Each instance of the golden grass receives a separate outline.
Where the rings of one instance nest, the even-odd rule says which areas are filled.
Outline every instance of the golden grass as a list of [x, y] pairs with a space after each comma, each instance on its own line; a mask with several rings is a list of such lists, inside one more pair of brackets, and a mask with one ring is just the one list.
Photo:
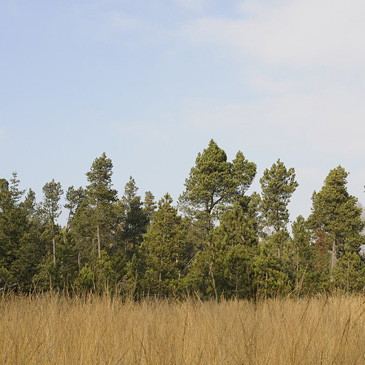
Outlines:
[[68, 299], [52, 295], [40, 297], [16, 297], [0, 299], [0, 364], [260, 364], [351, 364], [365, 364], [365, 297], [342, 297], [296, 300], [292, 299], [267, 301], [256, 304], [243, 301], [206, 302], [202, 303], [190, 301], [176, 303], [146, 301], [138, 304], [131, 302], [124, 303], [118, 299], [91, 297], [87, 299]]

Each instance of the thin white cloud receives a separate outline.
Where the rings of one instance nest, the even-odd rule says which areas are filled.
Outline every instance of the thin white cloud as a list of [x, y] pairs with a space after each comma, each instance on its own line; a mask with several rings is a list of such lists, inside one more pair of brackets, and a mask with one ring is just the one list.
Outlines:
[[228, 46], [243, 54], [255, 57], [263, 62], [285, 64], [294, 67], [302, 67], [313, 66], [350, 68], [355, 67], [362, 67], [365, 60], [365, 40], [363, 36], [365, 32], [365, 3], [361, 0], [290, 0], [272, 3], [258, 0], [254, 2], [243, 2], [241, 8], [242, 17], [228, 18], [201, 18], [191, 23], [184, 28], [183, 33], [195, 42], [211, 43]]
[[[310, 149], [310, 153], [323, 153], [351, 157], [358, 159], [365, 154], [365, 146], [363, 142], [365, 134], [365, 104], [365, 90], [363, 86], [365, 79], [365, 21], [365, 2], [358, 0], [283, 0], [274, 2], [265, 0], [248, 0], [240, 2], [239, 11], [234, 17], [219, 18], [205, 17], [194, 21], [183, 28], [182, 33], [190, 42], [199, 46], [203, 45], [216, 47], [218, 54], [226, 54], [234, 64], [241, 68], [240, 75], [247, 88], [261, 95], [253, 100], [244, 100], [240, 103], [222, 102], [211, 105], [207, 104], [197, 111], [192, 120], [203, 128], [247, 128], [269, 134], [266, 142], [285, 149], [289, 145]], [[276, 138], [269, 138], [270, 133], [275, 133]]]
[[269, 139], [266, 143], [270, 142], [270, 134], [275, 131], [271, 143], [286, 148], [290, 146], [295, 146], [299, 149], [305, 147], [311, 149], [311, 153], [319, 152], [339, 156], [352, 157], [358, 159], [365, 155], [365, 146], [364, 142], [365, 130], [364, 118], [365, 114], [365, 106], [363, 102], [365, 98], [365, 91], [353, 88], [328, 88], [307, 93], [301, 90], [279, 94], [272, 97], [248, 102], [236, 103], [208, 103], [195, 108], [195, 113], [191, 118], [194, 124], [203, 129], [244, 130], [257, 130], [263, 135], [267, 134]]

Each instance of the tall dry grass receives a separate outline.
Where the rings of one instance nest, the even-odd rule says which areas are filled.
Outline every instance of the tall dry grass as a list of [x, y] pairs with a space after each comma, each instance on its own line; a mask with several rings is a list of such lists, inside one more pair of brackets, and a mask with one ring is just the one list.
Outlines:
[[0, 299], [0, 364], [261, 364], [365, 364], [365, 297], [342, 297], [296, 300], [271, 300], [255, 304], [244, 301], [207, 302], [203, 303], [188, 301], [180, 303], [157, 302], [125, 303], [118, 299], [91, 297], [84, 299], [71, 299], [51, 295], [39, 297], [13, 297]]

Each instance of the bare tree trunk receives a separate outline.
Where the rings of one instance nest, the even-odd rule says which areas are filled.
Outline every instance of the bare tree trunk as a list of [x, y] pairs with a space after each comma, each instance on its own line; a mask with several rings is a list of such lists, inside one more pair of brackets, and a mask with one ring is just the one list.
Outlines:
[[54, 224], [52, 221], [52, 246], [53, 262], [54, 266], [56, 266], [56, 244], [54, 228]]
[[211, 278], [211, 280], [212, 284], [216, 299], [218, 302], [218, 294], [216, 288], [214, 276], [212, 268], [213, 264], [211, 262], [209, 266], [209, 271]]
[[97, 226], [97, 235], [98, 251], [98, 258], [101, 258], [101, 245], [100, 232], [99, 223]]
[[332, 244], [331, 261], [331, 271], [330, 278], [332, 282], [334, 282], [334, 278], [333, 273], [335, 266], [336, 268], [337, 258], [336, 245], [336, 241], [335, 237]]
[[53, 261], [55, 267], [56, 264], [56, 243], [54, 235], [52, 240], [53, 246]]

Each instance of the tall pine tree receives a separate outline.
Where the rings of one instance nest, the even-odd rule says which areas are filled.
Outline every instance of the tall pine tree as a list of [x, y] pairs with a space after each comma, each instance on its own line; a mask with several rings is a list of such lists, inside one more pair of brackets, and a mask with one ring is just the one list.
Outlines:
[[309, 222], [317, 237], [322, 237], [331, 252], [331, 261], [330, 265], [332, 274], [337, 262], [337, 259], [344, 254], [346, 249], [350, 253], [354, 252], [358, 254], [362, 243], [364, 243], [364, 238], [361, 234], [364, 224], [361, 219], [361, 209], [358, 205], [358, 200], [347, 192], [347, 181], [348, 173], [340, 165], [338, 167], [330, 171], [321, 190], [313, 193], [312, 200], [312, 212], [309, 218]]

